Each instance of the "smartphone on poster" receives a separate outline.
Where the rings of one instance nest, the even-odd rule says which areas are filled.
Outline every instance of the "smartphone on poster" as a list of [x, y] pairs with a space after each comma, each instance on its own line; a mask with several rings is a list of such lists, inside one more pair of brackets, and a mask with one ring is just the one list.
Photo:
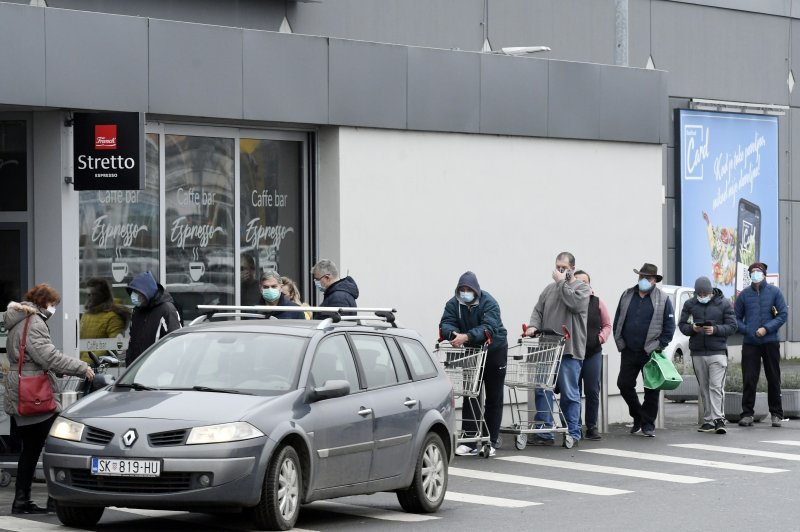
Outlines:
[[736, 295], [750, 284], [749, 275], [747, 269], [749, 265], [760, 260], [760, 246], [761, 214], [760, 207], [745, 199], [741, 198], [738, 203], [737, 226], [737, 252]]

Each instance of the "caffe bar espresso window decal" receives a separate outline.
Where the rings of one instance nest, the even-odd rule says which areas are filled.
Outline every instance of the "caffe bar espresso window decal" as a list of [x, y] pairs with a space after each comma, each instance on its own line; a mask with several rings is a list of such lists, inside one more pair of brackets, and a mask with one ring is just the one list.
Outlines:
[[117, 112], [113, 113], [75, 113], [73, 117], [73, 150], [74, 190], [140, 190], [144, 188], [145, 166], [142, 159], [144, 155], [144, 113], [132, 113]]

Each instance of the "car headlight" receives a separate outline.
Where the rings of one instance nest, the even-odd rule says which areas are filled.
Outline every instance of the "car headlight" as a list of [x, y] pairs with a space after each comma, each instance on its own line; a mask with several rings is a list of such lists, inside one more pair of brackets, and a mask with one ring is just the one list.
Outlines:
[[85, 428], [85, 425], [59, 416], [54, 422], [50, 428], [49, 435], [56, 438], [73, 441], [80, 441], [82, 437], [82, 433]]
[[244, 440], [264, 436], [262, 432], [247, 422], [238, 422], [196, 427], [191, 430], [186, 442], [187, 445], [200, 444], [220, 443]]

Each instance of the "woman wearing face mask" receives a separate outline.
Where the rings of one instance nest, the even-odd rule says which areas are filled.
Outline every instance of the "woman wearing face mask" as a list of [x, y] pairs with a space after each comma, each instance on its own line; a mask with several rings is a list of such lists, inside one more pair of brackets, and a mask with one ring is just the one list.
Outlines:
[[737, 328], [734, 312], [730, 303], [717, 288], [713, 288], [708, 277], [699, 277], [695, 283], [695, 295], [684, 304], [678, 325], [682, 333], [690, 337], [689, 345], [694, 368], [704, 409], [704, 422], [697, 431], [725, 434], [724, 404], [723, 391], [727, 365], [727, 337], [736, 332]]
[[[281, 293], [281, 288], [280, 275], [274, 271], [266, 271], [261, 276], [260, 282], [262, 299], [259, 304], [264, 306], [287, 307], [297, 307], [299, 310], [299, 305], [290, 300], [287, 296]], [[305, 319], [305, 315], [302, 311], [286, 310], [277, 310], [264, 313], [268, 318], [273, 317], [279, 319]]]
[[[58, 292], [47, 284], [38, 284], [26, 293], [22, 302], [10, 302], [4, 319], [9, 330], [6, 345], [10, 369], [6, 381], [5, 412], [15, 419], [16, 431], [22, 442], [22, 449], [18, 462], [15, 497], [11, 509], [11, 514], [36, 514], [54, 510], [49, 498], [47, 508], [40, 507], [31, 500], [31, 486], [38, 459], [53, 421], [61, 409], [59, 404], [51, 413], [23, 416], [19, 414], [19, 361], [22, 356], [22, 375], [35, 376], [48, 372], [53, 393], [58, 391], [54, 373], [81, 376], [91, 380], [95, 377], [92, 369], [84, 362], [77, 358], [64, 355], [52, 343], [47, 321], [56, 311], [56, 305], [61, 301]], [[25, 347], [24, 354], [19, 352], [24, 338]]]

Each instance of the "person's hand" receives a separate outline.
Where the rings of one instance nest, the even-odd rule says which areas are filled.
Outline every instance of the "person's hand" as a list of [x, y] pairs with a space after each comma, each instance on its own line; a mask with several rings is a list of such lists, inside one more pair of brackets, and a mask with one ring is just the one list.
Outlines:
[[91, 367], [87, 367], [85, 374], [85, 378], [90, 381], [93, 381], [95, 374]]
[[538, 330], [534, 327], [530, 326], [523, 332], [522, 336], [525, 337], [533, 337], [536, 335], [537, 331]]
[[565, 279], [566, 279], [566, 274], [558, 271], [559, 270], [554, 269], [552, 274], [552, 278], [553, 278], [555, 282], [559, 282]]
[[713, 335], [714, 333], [714, 327], [712, 326], [705, 326], [702, 328], [705, 335]]
[[756, 336], [761, 337], [765, 336], [768, 332], [766, 328], [764, 327], [759, 327], [756, 332]]
[[457, 332], [451, 342], [451, 344], [455, 347], [462, 347], [468, 340], [469, 339], [467, 334], [459, 334]]
[[693, 330], [695, 333], [699, 333], [703, 331], [704, 328], [701, 326], [697, 324], [693, 324]]

